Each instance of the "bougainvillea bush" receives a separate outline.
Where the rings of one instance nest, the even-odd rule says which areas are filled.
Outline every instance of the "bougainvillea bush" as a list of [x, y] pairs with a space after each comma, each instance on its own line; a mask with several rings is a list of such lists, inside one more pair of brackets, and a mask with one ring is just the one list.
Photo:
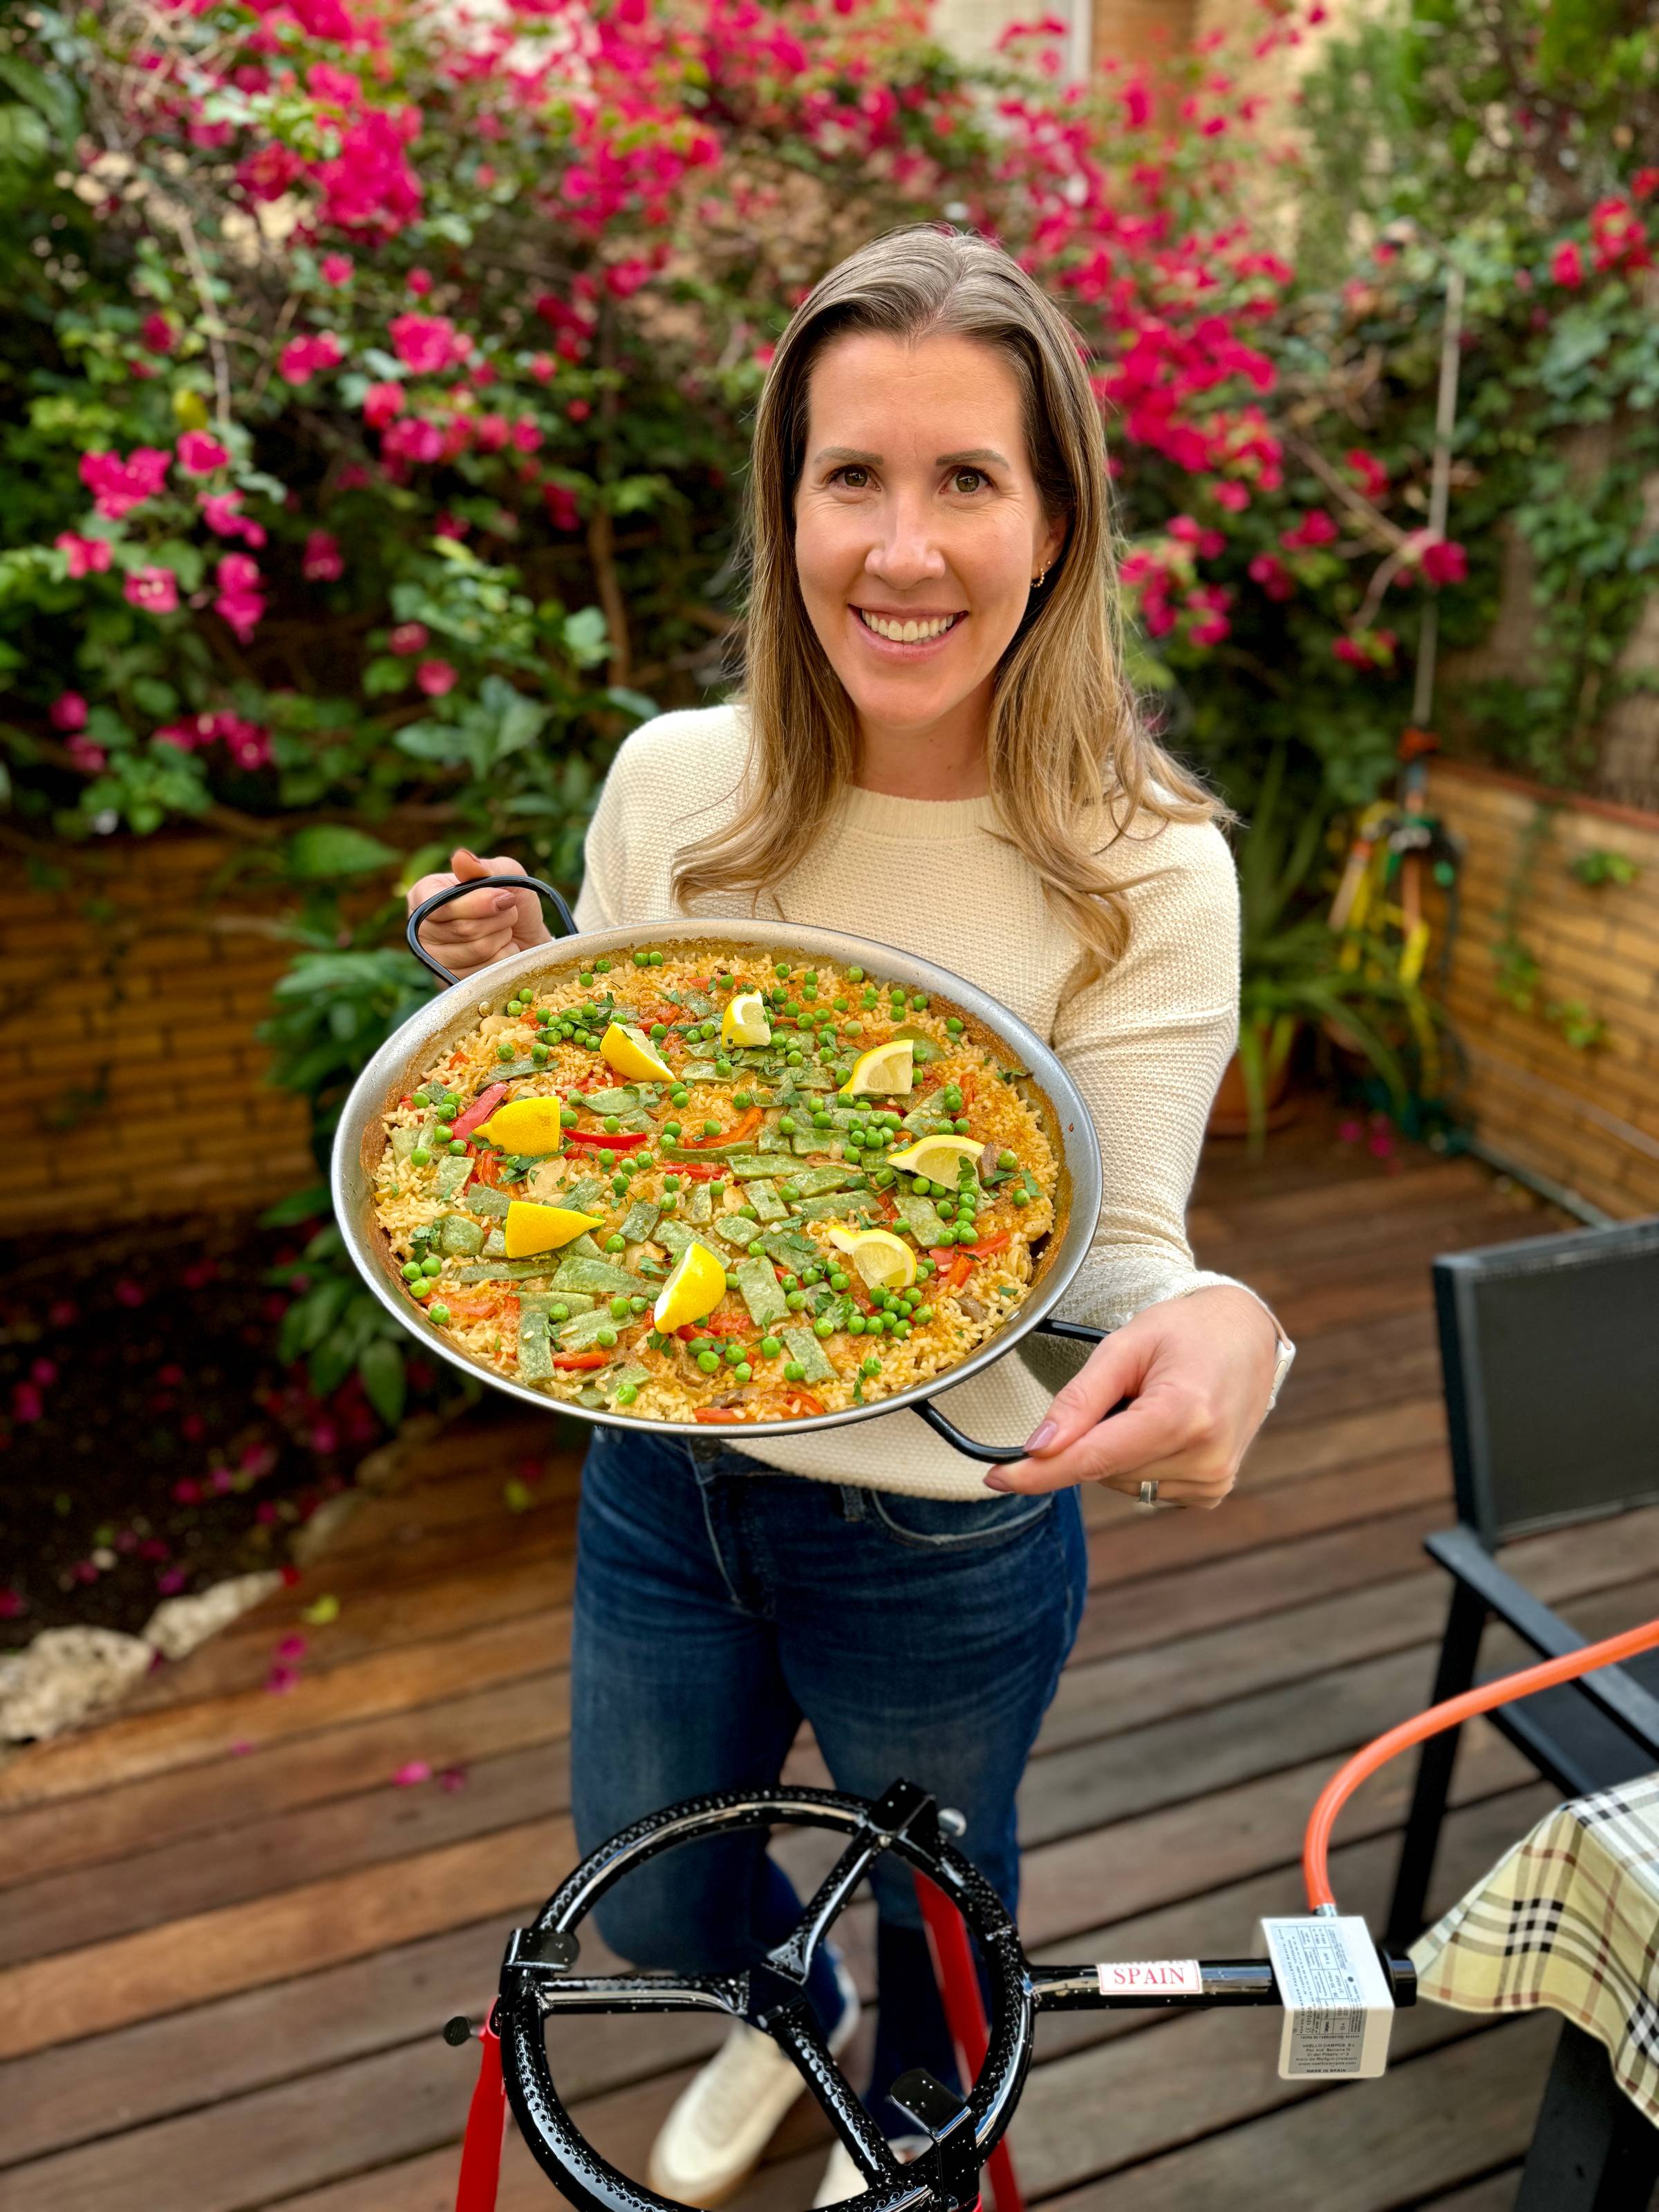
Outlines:
[[[777, 331], [818, 276], [865, 239], [904, 222], [946, 222], [1000, 239], [1064, 304], [1089, 345], [1126, 531], [1139, 671], [1169, 730], [1248, 811], [1267, 763], [1303, 808], [1358, 805], [1386, 781], [1408, 711], [1422, 609], [1439, 599], [1443, 647], [1468, 646], [1490, 626], [1516, 519], [1551, 580], [1571, 571], [1571, 649], [1464, 716], [1473, 743], [1571, 775], [1644, 587], [1641, 501], [1656, 368], [1649, 282], [1656, 153], [1646, 142], [1653, 33], [1586, 44], [1544, 36], [1593, 0], [1428, 1], [1320, 65], [1301, 118], [1262, 91], [1293, 52], [1330, 35], [1318, 4], [1265, 0], [1235, 48], [1206, 43], [1172, 87], [1109, 68], [1087, 87], [1064, 83], [1058, 21], [1016, 27], [994, 64], [963, 64], [930, 39], [923, 0], [89, 0], [11, 13], [0, 35], [0, 741], [11, 836], [33, 853], [202, 819], [305, 889], [294, 968], [272, 1024], [280, 1079], [319, 1100], [319, 1147], [345, 1082], [425, 982], [387, 936], [397, 886], [458, 842], [510, 851], [574, 890], [586, 822], [613, 746], [641, 718], [720, 684], [738, 603], [732, 543], [750, 412]], [[1452, 514], [1443, 533], [1426, 523], [1446, 264], [1455, 252], [1468, 275]], [[1557, 160], [1549, 195], [1510, 188], [1484, 149], [1545, 111]], [[1552, 442], [1564, 428], [1613, 417], [1632, 427], [1605, 486], [1583, 490]], [[1354, 123], [1389, 70], [1394, 135], [1382, 154]], [[1400, 58], [1449, 10], [1460, 27], [1415, 74]]]

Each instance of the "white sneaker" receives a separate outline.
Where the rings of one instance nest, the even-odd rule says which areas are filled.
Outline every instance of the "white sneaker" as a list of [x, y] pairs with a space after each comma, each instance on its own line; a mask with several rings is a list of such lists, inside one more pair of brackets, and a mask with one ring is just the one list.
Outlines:
[[[820, 2208], [834, 2205], [864, 2193], [871, 2185], [842, 2142], [837, 2138], [812, 2203], [815, 2212]], [[890, 2139], [890, 2147], [902, 2163], [908, 2163], [929, 2148], [930, 2138], [918, 2135]]]
[[[794, 2063], [769, 2035], [740, 2021], [733, 2025], [720, 2051], [695, 2076], [672, 2108], [653, 2144], [647, 2172], [648, 2185], [660, 2195], [705, 2209], [723, 2203], [751, 2172], [771, 2136], [805, 2085]], [[834, 1966], [843, 2003], [842, 2015], [827, 2040], [831, 2054], [840, 2054], [857, 2028], [860, 2009], [857, 1991], [839, 1959]]]

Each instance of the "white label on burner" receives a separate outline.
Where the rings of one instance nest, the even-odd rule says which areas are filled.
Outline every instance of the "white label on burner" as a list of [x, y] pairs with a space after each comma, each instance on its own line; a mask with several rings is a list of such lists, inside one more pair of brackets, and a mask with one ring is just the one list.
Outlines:
[[1199, 1960], [1192, 1959], [1102, 1962], [1096, 1966], [1102, 1995], [1105, 1996], [1136, 1995], [1201, 1996], [1202, 1982]]
[[1384, 2074], [1395, 2005], [1365, 1921], [1357, 1916], [1266, 1918], [1261, 1923], [1284, 2012], [1279, 2071], [1281, 2077], [1373, 2078]]

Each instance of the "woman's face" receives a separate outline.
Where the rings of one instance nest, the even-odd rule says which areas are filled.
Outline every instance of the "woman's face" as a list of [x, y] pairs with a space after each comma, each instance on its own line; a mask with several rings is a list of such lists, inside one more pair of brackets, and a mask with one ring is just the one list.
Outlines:
[[[1058, 554], [1065, 530], [1043, 518], [1025, 447], [1017, 381], [995, 350], [958, 335], [936, 335], [914, 345], [885, 335], [859, 333], [830, 342], [810, 374], [807, 452], [795, 496], [795, 552], [802, 597], [815, 629], [866, 730], [913, 736], [986, 726], [996, 666], [1024, 615], [1035, 575]], [[872, 629], [870, 616], [890, 634], [912, 623], [935, 635], [907, 641]]]

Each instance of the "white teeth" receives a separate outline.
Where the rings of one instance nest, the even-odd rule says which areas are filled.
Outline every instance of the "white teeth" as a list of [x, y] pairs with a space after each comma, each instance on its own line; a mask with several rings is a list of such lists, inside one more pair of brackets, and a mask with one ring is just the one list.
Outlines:
[[860, 609], [856, 611], [861, 621], [878, 635], [896, 641], [920, 641], [937, 636], [951, 628], [960, 617], [951, 616], [920, 623], [914, 621], [902, 623], [891, 622]]

